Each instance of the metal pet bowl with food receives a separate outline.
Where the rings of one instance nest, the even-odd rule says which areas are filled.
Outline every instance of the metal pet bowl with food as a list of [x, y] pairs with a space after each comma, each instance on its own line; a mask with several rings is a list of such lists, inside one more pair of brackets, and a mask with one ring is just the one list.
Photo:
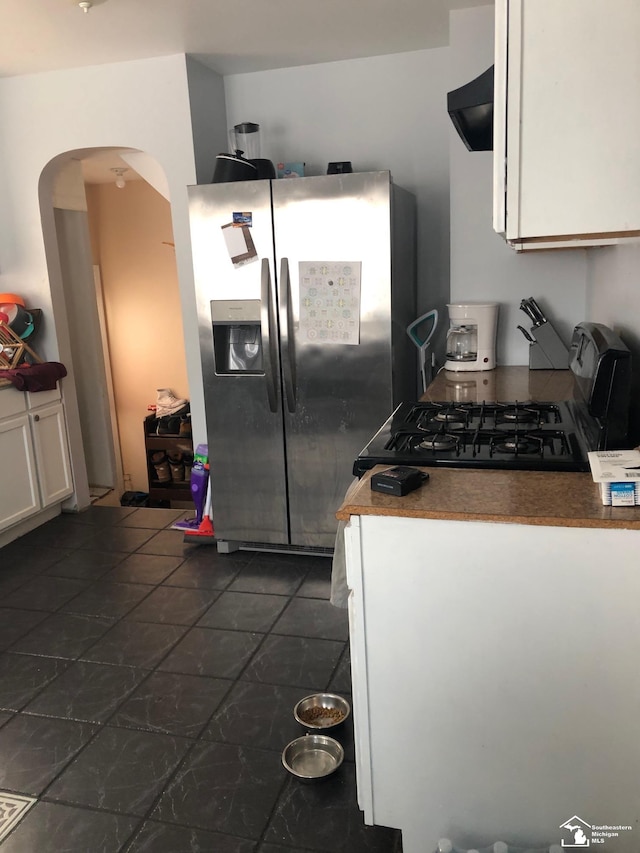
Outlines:
[[346, 699], [338, 695], [330, 693], [316, 693], [303, 698], [294, 706], [294, 717], [301, 724], [312, 729], [328, 729], [343, 723], [350, 714], [350, 706]]
[[307, 733], [307, 734], [289, 743], [284, 749], [282, 755], [282, 762], [284, 766], [292, 775], [301, 780], [310, 781], [323, 778], [335, 772], [343, 762], [344, 756], [344, 750], [338, 741], [326, 735]]

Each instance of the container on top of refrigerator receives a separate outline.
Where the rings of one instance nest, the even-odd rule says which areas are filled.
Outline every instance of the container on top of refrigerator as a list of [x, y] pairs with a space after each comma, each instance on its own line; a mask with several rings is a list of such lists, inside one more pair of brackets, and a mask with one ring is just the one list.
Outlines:
[[212, 183], [224, 183], [240, 181], [272, 178], [276, 176], [275, 169], [271, 160], [260, 158], [260, 126], [253, 122], [244, 122], [236, 125], [229, 130], [229, 153], [221, 153], [216, 156], [216, 163]]
[[305, 177], [305, 162], [279, 162], [277, 165], [277, 178], [290, 178]]
[[260, 125], [253, 122], [241, 122], [229, 130], [230, 148], [238, 156], [243, 156], [256, 168], [256, 179], [269, 179], [277, 177], [273, 163], [269, 160], [261, 157]]

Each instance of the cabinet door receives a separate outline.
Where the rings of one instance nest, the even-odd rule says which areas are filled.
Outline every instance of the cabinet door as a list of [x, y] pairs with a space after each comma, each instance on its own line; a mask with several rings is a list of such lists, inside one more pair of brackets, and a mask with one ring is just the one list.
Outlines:
[[[640, 4], [635, 0], [562, 0], [496, 0], [496, 126], [494, 227], [512, 241], [579, 238], [602, 243], [607, 238], [636, 235], [640, 229], [640, 160], [636, 149], [640, 124]], [[506, 218], [501, 223], [500, 208], [506, 201]]]
[[63, 404], [55, 404], [50, 406], [39, 408], [31, 414], [33, 437], [37, 463], [41, 499], [43, 508], [60, 501], [72, 493], [73, 489]]
[[0, 422], [0, 463], [2, 467], [2, 488], [0, 488], [0, 531], [32, 515], [40, 508], [35, 461], [28, 418], [26, 414]]
[[47, 405], [51, 405], [60, 402], [61, 398], [61, 391], [60, 384], [56, 384], [56, 387], [53, 389], [35, 392], [27, 392], [26, 395], [28, 407], [31, 410]]
[[0, 421], [12, 417], [25, 413], [27, 408], [26, 403], [26, 394], [10, 387], [0, 389]]

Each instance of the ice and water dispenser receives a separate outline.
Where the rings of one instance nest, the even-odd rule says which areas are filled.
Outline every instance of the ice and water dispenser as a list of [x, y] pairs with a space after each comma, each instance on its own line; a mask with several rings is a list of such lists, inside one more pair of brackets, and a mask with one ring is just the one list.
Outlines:
[[263, 362], [261, 324], [261, 300], [212, 300], [211, 308], [214, 348], [215, 372], [219, 375], [230, 374], [235, 375], [243, 373], [250, 374], [263, 374]]

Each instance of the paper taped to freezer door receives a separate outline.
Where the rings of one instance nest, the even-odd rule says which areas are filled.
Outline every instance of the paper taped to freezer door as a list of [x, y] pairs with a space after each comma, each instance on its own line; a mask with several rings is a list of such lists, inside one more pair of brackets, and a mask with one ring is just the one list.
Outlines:
[[231, 260], [234, 266], [241, 266], [259, 260], [248, 225], [239, 225], [232, 222], [222, 226], [222, 230], [228, 252]]

